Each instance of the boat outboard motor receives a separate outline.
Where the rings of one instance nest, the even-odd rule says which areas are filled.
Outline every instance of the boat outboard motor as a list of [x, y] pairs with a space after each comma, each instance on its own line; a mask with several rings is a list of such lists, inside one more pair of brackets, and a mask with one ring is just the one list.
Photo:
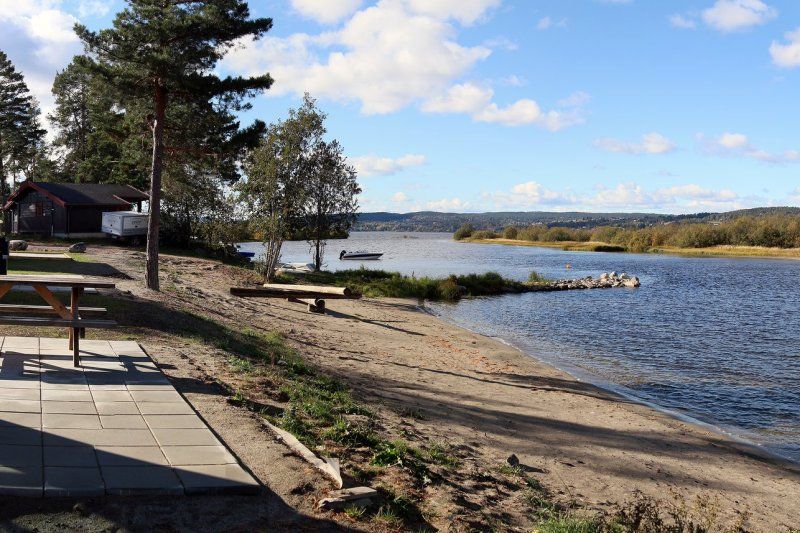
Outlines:
[[342, 250], [339, 256], [340, 261], [344, 256], [345, 256], [347, 252], [346, 250]]
[[0, 275], [7, 275], [8, 271], [9, 249], [9, 244], [5, 236], [0, 236]]

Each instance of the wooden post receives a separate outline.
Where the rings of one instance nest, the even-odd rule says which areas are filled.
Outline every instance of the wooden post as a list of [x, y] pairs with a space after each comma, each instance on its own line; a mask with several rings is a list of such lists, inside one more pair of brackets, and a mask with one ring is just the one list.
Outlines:
[[[80, 365], [79, 339], [81, 338], [81, 328], [77, 327], [71, 327], [71, 347], [73, 351], [73, 363], [74, 367], [79, 367]], [[71, 292], [70, 311], [73, 322], [80, 320], [79, 309], [79, 299], [83, 292], [83, 288], [79, 287], [73, 287]]]

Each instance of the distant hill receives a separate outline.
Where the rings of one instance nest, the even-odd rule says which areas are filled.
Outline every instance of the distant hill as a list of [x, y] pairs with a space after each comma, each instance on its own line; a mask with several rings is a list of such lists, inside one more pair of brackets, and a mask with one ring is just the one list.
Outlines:
[[465, 222], [470, 222], [477, 229], [486, 229], [499, 230], [508, 225], [524, 226], [538, 224], [576, 228], [589, 228], [608, 225], [638, 228], [678, 221], [719, 221], [728, 220], [742, 216], [752, 216], [756, 217], [779, 214], [800, 215], [800, 207], [764, 207], [720, 213], [701, 213], [681, 215], [646, 213], [600, 213], [578, 212], [547, 212], [543, 211], [523, 212], [448, 213], [426, 211], [400, 214], [385, 212], [360, 213], [354, 229], [358, 231], [428, 231], [453, 232]]

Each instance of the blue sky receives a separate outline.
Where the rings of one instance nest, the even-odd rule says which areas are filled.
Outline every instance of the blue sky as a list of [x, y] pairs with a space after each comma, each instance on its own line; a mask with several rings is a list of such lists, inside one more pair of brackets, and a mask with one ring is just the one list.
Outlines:
[[[270, 72], [277, 81], [244, 118], [274, 121], [300, 102], [303, 91], [309, 91], [329, 115], [329, 133], [340, 140], [360, 174], [362, 210], [413, 211], [427, 209], [449, 211], [558, 210], [693, 212], [800, 203], [800, 3], [795, 0], [561, 0], [251, 0], [252, 15], [273, 17], [274, 29], [260, 42], [243, 42], [223, 60], [219, 71], [249, 74]], [[0, 0], [0, 46], [19, 67], [46, 110], [53, 104], [49, 89], [54, 73], [82, 49], [69, 30], [76, 19], [94, 28], [106, 27], [124, 2], [96, 0]]]

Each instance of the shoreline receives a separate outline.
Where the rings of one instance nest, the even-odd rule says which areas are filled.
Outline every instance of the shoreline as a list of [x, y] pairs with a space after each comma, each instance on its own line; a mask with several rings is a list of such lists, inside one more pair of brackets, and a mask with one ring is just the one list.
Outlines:
[[688, 414], [662, 406], [657, 403], [638, 396], [632, 391], [621, 385], [598, 378], [590, 372], [578, 368], [568, 364], [562, 364], [529, 352], [523, 348], [504, 338], [485, 334], [479, 332], [437, 313], [423, 304], [418, 309], [435, 319], [474, 335], [478, 335], [490, 341], [498, 342], [519, 352], [522, 356], [530, 358], [539, 363], [550, 367], [559, 372], [563, 372], [578, 382], [587, 384], [607, 393], [618, 396], [623, 399], [631, 401], [681, 422], [695, 426], [701, 429], [711, 431], [730, 441], [734, 445], [742, 447], [742, 452], [761, 457], [766, 460], [775, 462], [778, 466], [785, 467], [800, 473], [800, 459], [796, 460], [771, 450], [741, 435], [737, 435], [735, 430], [739, 430], [746, 434], [746, 430], [739, 428], [730, 428], [711, 422], [707, 422]]
[[574, 252], [598, 252], [628, 254], [653, 254], [700, 258], [737, 258], [768, 259], [800, 260], [800, 248], [770, 248], [750, 246], [738, 246], [722, 245], [714, 247], [698, 248], [653, 247], [643, 252], [634, 252], [623, 249], [615, 250], [594, 249], [595, 247], [618, 246], [609, 243], [595, 242], [563, 241], [559, 242], [527, 241], [512, 239], [498, 238], [496, 239], [466, 239], [458, 242], [512, 246], [522, 246], [548, 248]]

